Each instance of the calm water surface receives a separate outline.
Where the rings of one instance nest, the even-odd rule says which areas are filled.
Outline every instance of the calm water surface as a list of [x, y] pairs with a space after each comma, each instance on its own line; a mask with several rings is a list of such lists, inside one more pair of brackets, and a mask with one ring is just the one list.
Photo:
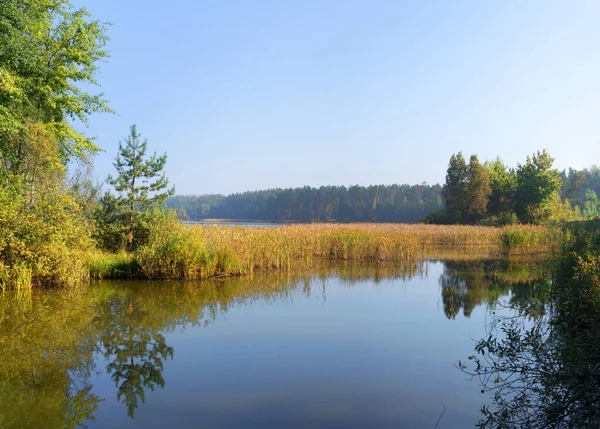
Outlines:
[[536, 275], [536, 266], [504, 261], [451, 262], [432, 261], [403, 267], [344, 266], [307, 275], [279, 274], [212, 282], [101, 282], [81, 291], [54, 291], [26, 297], [3, 295], [0, 305], [0, 428], [43, 427], [76, 427], [80, 423], [92, 428], [155, 428], [162, 427], [205, 428], [434, 428], [471, 428], [479, 419], [479, 408], [490, 399], [481, 394], [477, 380], [469, 381], [454, 365], [473, 353], [474, 340], [484, 336], [493, 311], [510, 312], [495, 305], [510, 300], [524, 306], [535, 304], [535, 291], [548, 283]]

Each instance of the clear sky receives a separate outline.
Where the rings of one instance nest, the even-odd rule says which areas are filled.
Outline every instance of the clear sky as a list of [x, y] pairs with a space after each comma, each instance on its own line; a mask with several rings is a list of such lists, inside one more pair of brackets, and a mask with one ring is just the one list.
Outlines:
[[558, 168], [583, 168], [600, 162], [600, 1], [465, 1], [239, 0], [175, 0], [168, 2], [133, 0], [75, 0], [74, 5], [86, 7], [94, 17], [113, 24], [109, 30], [111, 58], [103, 65], [97, 79], [118, 115], [93, 115], [87, 131], [105, 151], [97, 157], [95, 175], [101, 180], [111, 172], [119, 141], [124, 139], [133, 123], [148, 141], [149, 151], [168, 152], [167, 173], [179, 194], [227, 193], [277, 187], [442, 182], [451, 153], [478, 154], [481, 161], [501, 156], [512, 167], [538, 149], [548, 148]]

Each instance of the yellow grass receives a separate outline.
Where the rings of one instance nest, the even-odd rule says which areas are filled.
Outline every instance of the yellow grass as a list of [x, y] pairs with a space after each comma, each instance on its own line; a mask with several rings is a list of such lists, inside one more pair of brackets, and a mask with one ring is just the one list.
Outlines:
[[309, 267], [323, 260], [387, 261], [407, 262], [434, 256], [443, 248], [446, 253], [449, 249], [467, 252], [486, 253], [531, 253], [546, 249], [552, 243], [553, 237], [548, 228], [527, 226], [501, 228], [477, 226], [450, 226], [414, 224], [320, 224], [288, 225], [266, 228], [247, 227], [186, 225], [169, 221], [151, 232], [151, 242], [135, 253], [135, 260], [143, 277], [154, 278], [199, 278], [247, 274], [257, 270]]

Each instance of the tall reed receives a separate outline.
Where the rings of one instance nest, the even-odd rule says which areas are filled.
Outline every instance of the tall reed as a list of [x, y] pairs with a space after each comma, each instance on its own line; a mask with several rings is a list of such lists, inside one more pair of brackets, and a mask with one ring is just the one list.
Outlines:
[[166, 215], [162, 220], [152, 227], [149, 243], [133, 253], [133, 259], [139, 268], [138, 277], [149, 278], [179, 278], [188, 279], [248, 274], [258, 270], [276, 269], [281, 270], [312, 266], [319, 261], [326, 260], [381, 261], [404, 262], [435, 256], [436, 249], [468, 249], [490, 253], [525, 253], [541, 250], [549, 246], [554, 238], [546, 228], [528, 226], [504, 228], [489, 227], [398, 224], [310, 224], [260, 228], [236, 226], [213, 226], [185, 225]]

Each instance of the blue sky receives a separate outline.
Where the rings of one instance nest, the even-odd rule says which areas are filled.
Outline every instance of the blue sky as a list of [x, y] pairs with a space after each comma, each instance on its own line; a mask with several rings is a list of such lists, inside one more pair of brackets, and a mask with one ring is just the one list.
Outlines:
[[87, 131], [105, 151], [96, 158], [95, 176], [102, 180], [111, 172], [118, 145], [134, 122], [148, 142], [149, 151], [168, 152], [167, 173], [178, 194], [228, 193], [267, 188], [303, 186], [443, 182], [451, 153], [478, 154], [481, 161], [499, 156], [514, 167], [537, 149], [548, 148], [558, 168], [583, 168], [600, 162], [600, 1], [397, 1], [305, 0], [239, 1], [211, 0], [159, 2], [135, 0], [77, 0], [73, 4], [86, 7], [94, 17], [113, 24], [109, 29], [111, 57], [101, 68], [98, 80], [116, 115], [93, 115]]

